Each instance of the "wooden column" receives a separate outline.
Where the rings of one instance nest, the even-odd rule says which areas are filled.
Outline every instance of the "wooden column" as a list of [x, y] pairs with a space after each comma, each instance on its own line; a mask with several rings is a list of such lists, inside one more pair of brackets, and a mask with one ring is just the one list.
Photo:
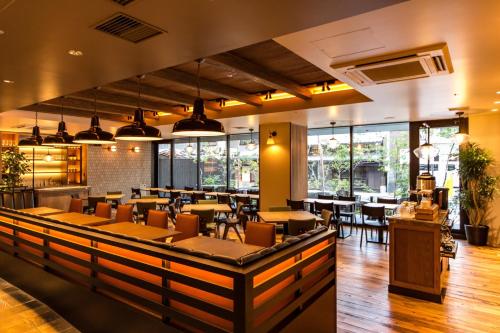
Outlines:
[[[269, 207], [286, 205], [286, 199], [290, 199], [299, 200], [307, 197], [307, 127], [297, 125], [290, 123], [273, 123], [269, 124], [261, 124], [259, 131], [259, 147], [260, 151], [259, 162], [260, 186], [260, 210], [267, 211]], [[275, 145], [267, 145], [269, 133], [274, 131], [278, 134], [274, 137]]]

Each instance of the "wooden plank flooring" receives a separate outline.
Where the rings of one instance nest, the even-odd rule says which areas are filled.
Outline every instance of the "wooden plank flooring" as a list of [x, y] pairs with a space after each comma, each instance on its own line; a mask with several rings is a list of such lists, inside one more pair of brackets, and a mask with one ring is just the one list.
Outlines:
[[451, 270], [447, 274], [447, 291], [443, 305], [387, 293], [388, 277], [389, 252], [384, 251], [384, 245], [370, 244], [359, 247], [359, 239], [356, 235], [338, 242], [338, 295], [338, 332], [500, 332], [500, 248], [469, 246], [466, 241], [460, 241], [457, 259], [451, 261]]

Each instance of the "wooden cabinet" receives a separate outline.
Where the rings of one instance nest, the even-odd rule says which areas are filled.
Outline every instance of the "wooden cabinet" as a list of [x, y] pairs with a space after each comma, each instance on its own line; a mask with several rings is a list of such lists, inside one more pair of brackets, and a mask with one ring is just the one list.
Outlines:
[[442, 258], [440, 250], [441, 240], [441, 223], [447, 216], [446, 212], [440, 212], [439, 219], [433, 222], [399, 217], [395, 216], [389, 218], [390, 246], [390, 259], [389, 292], [395, 293], [436, 302], [441, 303], [444, 297], [445, 288], [445, 280], [443, 275], [446, 273], [448, 265], [448, 258]]

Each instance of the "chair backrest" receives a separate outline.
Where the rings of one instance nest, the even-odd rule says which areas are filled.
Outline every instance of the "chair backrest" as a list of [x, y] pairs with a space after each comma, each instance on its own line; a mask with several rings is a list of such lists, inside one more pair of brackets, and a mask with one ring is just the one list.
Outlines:
[[236, 203], [242, 202], [244, 204], [250, 204], [250, 197], [248, 196], [244, 196], [236, 195], [235, 198]]
[[70, 212], [83, 213], [83, 201], [82, 199], [78, 199], [72, 198], [70, 202], [69, 211]]
[[170, 198], [173, 199], [179, 198], [181, 196], [181, 192], [179, 191], [171, 191], [170, 194]]
[[217, 199], [206, 199], [202, 200], [198, 200], [197, 204], [216, 204], [218, 203]]
[[202, 191], [207, 192], [212, 192], [214, 189], [214, 187], [202, 187]]
[[167, 229], [168, 227], [168, 214], [166, 211], [158, 210], [149, 210], [148, 214], [147, 215], [147, 220], [146, 225], [156, 227]]
[[340, 201], [356, 201], [356, 200], [355, 196], [339, 196], [338, 199]]
[[26, 208], [32, 208], [35, 206], [34, 199], [34, 190], [32, 189], [25, 189], [21, 191], [23, 199], [23, 207]]
[[137, 202], [137, 211], [138, 213], [143, 215], [145, 219], [147, 216], [147, 214], [149, 210], [155, 210], [156, 208], [156, 202]]
[[141, 189], [139, 188], [131, 188], [132, 196], [132, 198], [140, 198], [141, 196]]
[[193, 203], [198, 203], [199, 200], [206, 200], [206, 197], [205, 192], [193, 192], [191, 196], [191, 197]]
[[325, 209], [321, 210], [321, 217], [323, 220], [323, 222], [319, 222], [322, 224], [326, 226], [326, 227], [330, 227], [331, 224], [333, 219], [333, 211]]
[[166, 185], [164, 188], [168, 190], [174, 189], [173, 188], [173, 186], [169, 185]]
[[230, 195], [228, 194], [220, 194], [218, 195], [217, 196], [217, 202], [220, 204], [230, 204]]
[[180, 232], [182, 234], [174, 235], [171, 242], [176, 242], [181, 240], [199, 236], [199, 216], [192, 214], [177, 214], [176, 219], [175, 230]]
[[118, 205], [117, 208], [115, 218], [115, 222], [133, 222], [133, 205]]
[[229, 188], [225, 191], [228, 193], [232, 194], [236, 194], [237, 192], [237, 190], [233, 188]]
[[186, 186], [184, 188], [185, 191], [193, 191], [194, 189], [194, 187]]
[[362, 205], [361, 208], [361, 212], [363, 223], [365, 218], [363, 217], [368, 216], [372, 219], [377, 219], [380, 221], [384, 221], [385, 219], [385, 207], [383, 206], [378, 206]]
[[157, 190], [151, 190], [149, 191], [150, 195], [158, 196], [159, 195], [159, 191]]
[[104, 218], [111, 218], [111, 204], [100, 202], [98, 202], [95, 209], [95, 216], [101, 217]]
[[107, 191], [106, 194], [109, 195], [121, 194], [120, 195], [122, 194], [122, 191]]
[[291, 200], [287, 199], [287, 206], [290, 206], [292, 211], [304, 210], [304, 201], [302, 200]]
[[397, 204], [398, 202], [399, 201], [395, 198], [386, 198], [378, 197], [377, 199], [377, 203], [393, 204]]
[[320, 212], [325, 209], [326, 210], [334, 211], [334, 204], [332, 203], [324, 203], [315, 201], [314, 203], [314, 207], [316, 212]]
[[251, 190], [247, 190], [247, 194], [258, 195], [259, 195], [259, 191], [260, 192], [257, 188], [257, 190], [255, 190], [249, 189]]
[[105, 197], [101, 197], [89, 196], [88, 199], [88, 204], [89, 210], [95, 211], [97, 203], [100, 202], [104, 203], [106, 202], [106, 198]]
[[275, 225], [271, 223], [248, 222], [246, 223], [245, 238], [245, 243], [264, 247], [270, 247], [274, 245], [276, 241], [275, 230]]
[[269, 207], [269, 211], [272, 212], [289, 211], [291, 211], [292, 210], [290, 206], [279, 206], [275, 207]]
[[294, 236], [296, 236], [304, 233], [315, 228], [316, 222], [316, 218], [311, 218], [313, 219], [299, 220], [293, 219], [289, 219], [288, 224], [288, 234]]
[[214, 221], [215, 213], [214, 209], [199, 210], [193, 209], [195, 210], [191, 209], [191, 214], [199, 216], [199, 229], [201, 233], [205, 234], [208, 230], [207, 225], [209, 223], [213, 223]]
[[333, 200], [334, 198], [334, 196], [333, 195], [319, 194], [317, 195], [318, 199], [329, 200]]

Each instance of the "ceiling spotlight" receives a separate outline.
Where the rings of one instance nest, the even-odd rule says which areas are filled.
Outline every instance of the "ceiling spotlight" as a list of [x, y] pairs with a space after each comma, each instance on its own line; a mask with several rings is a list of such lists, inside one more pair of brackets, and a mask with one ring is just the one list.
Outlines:
[[495, 91], [497, 92], [495, 93], [500, 95], [500, 91]]
[[76, 50], [72, 49], [68, 51], [68, 54], [74, 56], [82, 56], [83, 54], [83, 52], [79, 50]]
[[0, 35], [6, 34], [5, 33], [5, 31], [4, 30], [0, 30]]
[[13, 80], [3, 79], [2, 82], [8, 84], [12, 84], [15, 82]]

